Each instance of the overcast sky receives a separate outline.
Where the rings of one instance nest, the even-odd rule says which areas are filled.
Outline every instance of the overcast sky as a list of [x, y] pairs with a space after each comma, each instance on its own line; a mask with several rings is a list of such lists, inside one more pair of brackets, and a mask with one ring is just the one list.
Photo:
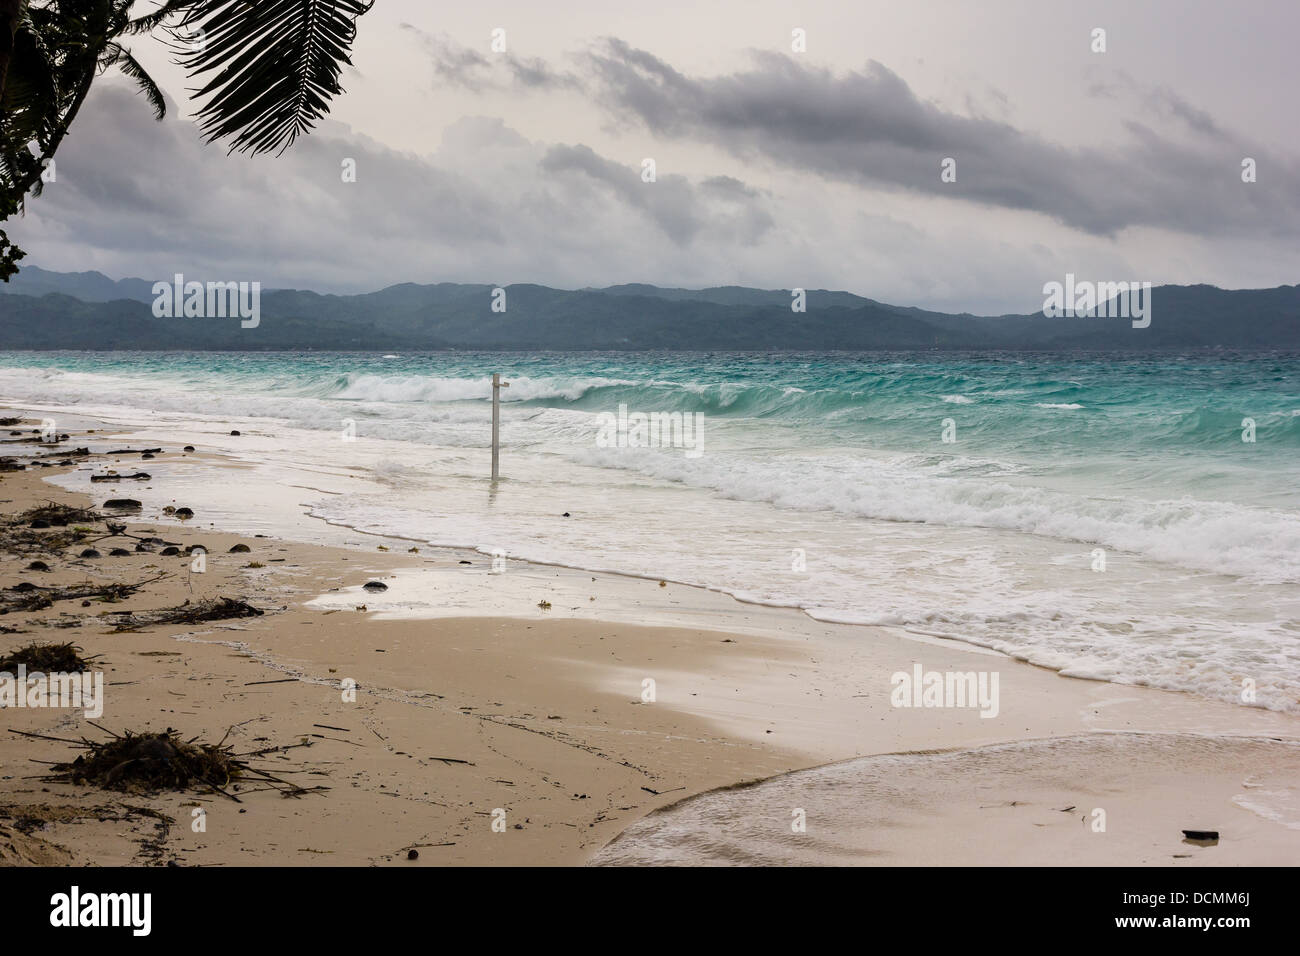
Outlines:
[[[691, 287], [728, 284], [843, 289], [898, 304], [983, 313], [1037, 311], [1044, 282], [1065, 277], [1257, 287], [1300, 283], [1300, 141], [1296, 136], [1300, 5], [1296, 0], [1127, 0], [1046, 4], [1040, 0], [905, 0], [819, 3], [562, 0], [443, 4], [420, 0], [381, 0], [359, 23], [354, 59], [330, 118], [283, 156], [250, 158], [203, 145], [191, 120], [186, 81], [161, 41], [142, 36], [130, 44], [167, 91], [172, 108], [161, 124], [124, 79], [101, 78], [57, 157], [57, 178], [8, 229], [35, 265], [63, 271], [97, 269], [115, 278], [186, 275], [342, 292], [367, 291], [400, 281], [533, 282], [568, 288], [634, 282]], [[1093, 28], [1106, 29], [1106, 53], [1091, 51]], [[1258, 182], [1241, 182], [1245, 157], [1256, 160]], [[506, 53], [491, 51], [493, 28], [505, 29]], [[941, 162], [956, 160], [956, 182], [941, 182]], [[355, 159], [357, 182], [342, 182], [345, 159]], [[791, 50], [794, 29], [806, 31], [806, 52]], [[655, 160], [657, 182], [642, 182], [646, 158]]]

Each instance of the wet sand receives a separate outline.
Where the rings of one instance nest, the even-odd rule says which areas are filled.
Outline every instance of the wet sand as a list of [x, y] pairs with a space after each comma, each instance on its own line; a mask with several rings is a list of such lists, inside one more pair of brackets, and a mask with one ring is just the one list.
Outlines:
[[[493, 575], [490, 557], [356, 533], [347, 548], [221, 531], [198, 503], [189, 522], [149, 512], [126, 519], [129, 534], [207, 548], [206, 570], [194, 573], [191, 556], [132, 551], [128, 556], [77, 557], [81, 544], [51, 554], [0, 553], [0, 579], [6, 586], [153, 581], [117, 603], [57, 601], [49, 609], [0, 615], [0, 653], [36, 641], [76, 641], [105, 673], [106, 709], [95, 723], [114, 732], [173, 729], [246, 752], [284, 746], [256, 764], [313, 791], [292, 797], [249, 781], [218, 792], [121, 793], [41, 780], [42, 764], [76, 756], [68, 744], [9, 733], [0, 735], [0, 863], [242, 865], [536, 865], [634, 861], [597, 853], [630, 825], [690, 795], [837, 761], [896, 752], [970, 751], [957, 776], [892, 769], [910, 788], [911, 814], [810, 815], [809, 839], [788, 856], [789, 813], [738, 855], [764, 861], [886, 863], [1259, 863], [1300, 861], [1294, 821], [1250, 806], [1251, 786], [1277, 762], [1266, 738], [1297, 739], [1295, 717], [1144, 688], [1070, 679], [965, 645], [889, 629], [822, 624], [795, 610], [760, 607], [673, 583], [519, 564]], [[164, 481], [89, 483], [90, 473], [149, 471], [158, 460], [228, 489], [242, 481], [237, 459], [180, 450], [183, 442], [161, 433], [129, 436], [130, 447], [163, 446], [159, 459], [93, 456], [69, 466], [0, 473], [0, 511], [7, 517], [48, 501], [94, 507]], [[995, 671], [1001, 676], [998, 715], [989, 720], [976, 709], [892, 707], [891, 676], [918, 663], [928, 671]], [[266, 612], [260, 617], [116, 633], [102, 612], [159, 609], [217, 596], [241, 599]], [[105, 738], [79, 710], [6, 709], [6, 728], [65, 738]], [[1216, 736], [1212, 749], [1177, 746], [1200, 757], [1188, 767], [1115, 745], [1114, 731]], [[1066, 805], [1094, 808], [1100, 780], [1110, 796], [1107, 840], [1063, 840], [1053, 825]], [[1043, 778], [1045, 745], [1013, 748], [986, 762], [973, 747], [1082, 735], [1096, 744], [1061, 743], [1070, 755]], [[1193, 825], [1220, 828], [1223, 842], [1187, 856], [1180, 829]], [[60, 444], [100, 452], [125, 446], [99, 429]], [[640, 856], [659, 862], [717, 862], [686, 843], [678, 856]], [[814, 801], [825, 782], [816, 776], [783, 778]], [[760, 811], [736, 805], [730, 823], [752, 831]], [[68, 471], [75, 477], [71, 492], [41, 480]], [[5, 445], [0, 456], [47, 452], [29, 445]], [[864, 793], [859, 805], [877, 808], [882, 794]], [[25, 570], [35, 557], [51, 565], [46, 573]], [[363, 591], [372, 579], [388, 584], [388, 592]]]

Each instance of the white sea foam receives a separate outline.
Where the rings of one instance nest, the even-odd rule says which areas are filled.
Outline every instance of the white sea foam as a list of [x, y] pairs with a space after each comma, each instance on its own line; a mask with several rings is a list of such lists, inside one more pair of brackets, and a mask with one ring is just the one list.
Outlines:
[[[566, 407], [598, 387], [636, 384], [616, 375], [512, 376], [503, 417], [505, 483], [492, 500], [483, 490], [490, 378], [371, 373], [232, 388], [167, 369], [138, 375], [0, 368], [0, 396], [22, 403], [204, 433], [204, 443], [254, 461], [265, 485], [323, 489], [326, 473], [346, 459], [348, 476], [380, 482], [368, 493], [300, 494], [315, 516], [358, 529], [489, 551], [503, 544], [518, 558], [693, 583], [758, 603], [796, 606], [825, 621], [906, 626], [963, 640], [1077, 676], [1159, 686], [1237, 701], [1243, 675], [1256, 681], [1260, 706], [1300, 711], [1300, 516], [1291, 510], [1168, 492], [1166, 486], [1110, 485], [1042, 474], [1042, 461], [976, 455], [971, 445], [941, 446], [935, 429], [933, 451], [898, 454], [844, 444], [818, 444], [815, 429], [776, 429], [760, 421], [709, 417], [707, 455], [695, 460], [645, 449], [642, 454], [596, 447], [594, 411]], [[726, 406], [747, 389], [697, 382], [694, 392]], [[332, 443], [343, 419], [355, 419], [357, 442]], [[1106, 573], [1091, 570], [1091, 550], [1107, 550]], [[791, 572], [792, 550], [806, 552], [807, 573]], [[221, 437], [233, 427], [246, 433], [236, 442]]]

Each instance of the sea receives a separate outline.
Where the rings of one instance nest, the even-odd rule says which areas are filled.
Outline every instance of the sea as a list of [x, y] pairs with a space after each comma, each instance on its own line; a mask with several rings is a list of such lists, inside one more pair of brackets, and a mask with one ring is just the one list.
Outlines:
[[[270, 475], [291, 460], [299, 470], [345, 468], [374, 482], [372, 494], [314, 494], [300, 481], [298, 495], [307, 516], [338, 526], [569, 567], [652, 577], [726, 592], [741, 601], [798, 608], [819, 621], [892, 626], [981, 646], [1076, 677], [1150, 686], [1280, 711], [1300, 712], [1300, 354], [1278, 351], [1126, 353], [925, 352], [915, 353], [342, 353], [337, 352], [213, 353], [124, 352], [0, 353], [0, 402], [62, 414], [108, 415], [113, 421], [225, 436], [233, 429], [265, 439], [220, 446]], [[491, 374], [501, 375], [500, 481], [490, 482]]]

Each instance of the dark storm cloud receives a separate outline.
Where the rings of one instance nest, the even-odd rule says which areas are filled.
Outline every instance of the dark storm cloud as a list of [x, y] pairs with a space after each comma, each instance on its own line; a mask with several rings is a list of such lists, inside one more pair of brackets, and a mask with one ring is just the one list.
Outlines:
[[600, 156], [587, 146], [552, 146], [542, 159], [541, 169], [558, 177], [577, 174], [626, 206], [641, 210], [674, 242], [686, 245], [706, 231], [715, 236], [720, 232], [727, 232], [730, 238], [748, 243], [756, 241], [773, 223], [771, 216], [760, 206], [758, 194], [737, 180], [717, 176], [696, 186], [683, 176], [672, 174], [659, 176], [652, 182], [643, 181], [641, 168], [625, 166]]
[[555, 69], [540, 57], [521, 57], [511, 52], [487, 54], [464, 45], [445, 34], [432, 34], [404, 22], [399, 27], [416, 38], [432, 65], [435, 85], [447, 85], [475, 92], [507, 90], [529, 90], [546, 91], [562, 89], [581, 89], [583, 83], [575, 73]]
[[[193, 124], [173, 119], [159, 123], [121, 82], [98, 83], [57, 159], [56, 179], [9, 230], [39, 265], [84, 268], [90, 262], [121, 275], [224, 272], [274, 285], [312, 284], [323, 288], [374, 287], [376, 274], [395, 281], [458, 274], [476, 281], [497, 267], [505, 275], [562, 247], [571, 250], [574, 263], [598, 274], [656, 244], [684, 248], [700, 242], [753, 242], [773, 224], [761, 196], [741, 183], [694, 182], [680, 175], [661, 175], [655, 183], [642, 182], [639, 168], [617, 164], [582, 145], [555, 146], [530, 141], [495, 117], [465, 117], [447, 127], [438, 153], [422, 157], [393, 150], [329, 120], [278, 158], [234, 156], [202, 143]], [[64, 266], [48, 258], [51, 247], [80, 250], [79, 259]], [[355, 182], [344, 181], [348, 167], [355, 168]]]
[[[1145, 96], [1147, 118], [1128, 122], [1129, 141], [1118, 149], [1091, 146], [1086, 128], [1071, 143], [1059, 144], [993, 119], [961, 116], [919, 99], [903, 79], [878, 62], [845, 74], [803, 64], [797, 56], [755, 51], [750, 69], [715, 77], [689, 77], [658, 57], [616, 39], [607, 39], [583, 57], [597, 98], [613, 117], [662, 137], [715, 145], [746, 161], [758, 161], [868, 187], [898, 189], [1048, 215], [1069, 226], [1102, 236], [1135, 226], [1165, 227], [1202, 235], [1295, 235], [1300, 229], [1300, 162], [1264, 155], [1222, 130], [1212, 117], [1166, 90]], [[1242, 184], [1239, 165], [1246, 155], [1256, 159], [1261, 171], [1258, 183]], [[1153, 125], [1175, 119], [1193, 136], [1174, 139]], [[957, 181], [941, 183], [940, 163], [947, 156], [957, 160]], [[1098, 96], [1114, 92], [1101, 84], [1094, 84]]]

